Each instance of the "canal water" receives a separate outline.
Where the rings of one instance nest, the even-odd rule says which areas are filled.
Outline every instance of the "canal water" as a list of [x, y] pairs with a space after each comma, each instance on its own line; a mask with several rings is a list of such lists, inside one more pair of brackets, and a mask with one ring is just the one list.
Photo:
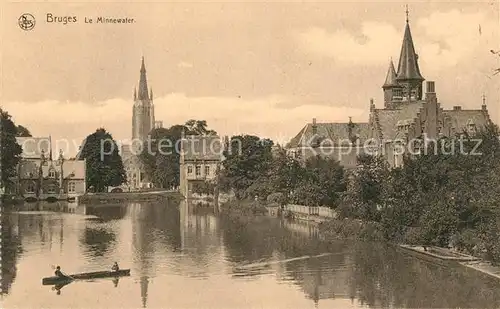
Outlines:
[[[33, 204], [2, 214], [2, 268], [2, 308], [246, 308], [500, 308], [500, 282], [475, 271], [420, 259], [383, 244], [339, 241], [329, 244], [320, 241], [314, 227], [295, 222], [288, 222], [273, 218], [263, 218], [254, 222], [237, 222], [216, 214], [213, 208], [182, 203], [110, 205], [89, 207], [66, 204]], [[58, 290], [41, 284], [41, 278], [53, 275], [55, 265], [60, 265], [67, 274], [110, 269], [115, 260], [123, 268], [131, 268], [131, 277], [121, 277], [118, 281], [107, 279], [74, 282]]]

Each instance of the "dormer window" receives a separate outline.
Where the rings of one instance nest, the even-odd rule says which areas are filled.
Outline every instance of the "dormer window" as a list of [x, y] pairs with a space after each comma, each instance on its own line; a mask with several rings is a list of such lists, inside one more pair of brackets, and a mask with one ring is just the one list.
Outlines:
[[50, 169], [49, 172], [49, 178], [55, 178], [56, 176], [55, 170], [54, 169]]

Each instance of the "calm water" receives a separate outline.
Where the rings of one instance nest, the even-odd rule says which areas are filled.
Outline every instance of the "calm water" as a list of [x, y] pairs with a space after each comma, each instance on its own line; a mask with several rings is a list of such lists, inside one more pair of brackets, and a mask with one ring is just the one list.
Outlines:
[[[460, 267], [443, 266], [421, 260], [384, 245], [364, 243], [340, 242], [328, 245], [319, 241], [314, 227], [301, 224], [282, 222], [278, 219], [266, 218], [256, 223], [244, 224], [233, 222], [216, 215], [210, 207], [199, 207], [182, 204], [138, 204], [90, 207], [61, 204], [40, 204], [36, 212], [28, 212], [25, 206], [20, 212], [4, 213], [2, 220], [2, 308], [273, 308], [456, 308], [500, 308], [500, 282], [476, 272]], [[107, 279], [74, 282], [63, 287], [59, 292], [41, 284], [41, 278], [53, 275], [53, 265], [59, 264], [66, 273], [74, 273], [109, 269], [114, 261], [118, 261], [121, 267], [131, 269], [131, 276], [122, 278], [117, 282]]]

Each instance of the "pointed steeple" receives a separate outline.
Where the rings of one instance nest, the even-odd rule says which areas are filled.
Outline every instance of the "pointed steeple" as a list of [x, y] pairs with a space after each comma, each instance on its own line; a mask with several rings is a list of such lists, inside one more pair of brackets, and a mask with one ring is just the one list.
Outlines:
[[52, 161], [53, 161], [52, 152], [52, 148], [51, 135], [49, 135], [49, 160]]
[[134, 94], [133, 98], [134, 96], [134, 101], [137, 100], [137, 92], [135, 86], [134, 88]]
[[397, 84], [396, 78], [397, 76], [393, 62], [391, 57], [385, 81], [383, 85], [383, 88], [387, 87], [396, 86]]
[[146, 72], [144, 60], [144, 57], [142, 57], [142, 61], [141, 65], [140, 74], [139, 87], [137, 100], [148, 100], [148, 89], [147, 85]]
[[397, 76], [397, 81], [412, 80], [423, 81], [424, 79], [421, 74], [418, 63], [418, 55], [416, 54], [408, 20], [408, 8], [406, 11], [406, 24], [402, 46], [399, 61]]

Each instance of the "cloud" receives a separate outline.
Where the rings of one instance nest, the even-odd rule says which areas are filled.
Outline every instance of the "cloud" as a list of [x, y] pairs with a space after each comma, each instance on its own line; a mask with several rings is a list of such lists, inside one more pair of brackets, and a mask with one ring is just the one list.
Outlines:
[[182, 62], [180, 62], [176, 65], [180, 68], [192, 68], [193, 66], [193, 64], [188, 62], [180, 61]]
[[354, 34], [342, 29], [330, 34], [326, 30], [319, 28], [311, 28], [301, 33], [297, 36], [302, 47], [308, 52], [314, 53], [323, 56], [332, 57], [341, 64], [348, 65], [376, 65], [382, 63], [386, 63], [388, 58], [398, 47], [400, 43], [401, 35], [393, 26], [387, 23], [373, 22], [362, 22], [361, 32], [366, 39], [362, 41], [357, 38]]
[[[421, 62], [425, 63], [426, 67], [449, 67], [454, 66], [474, 56], [479, 48], [484, 48], [488, 43], [492, 46], [498, 46], [498, 21], [489, 18], [485, 12], [468, 13], [457, 10], [452, 10], [445, 12], [435, 12], [427, 17], [422, 18], [410, 23], [412, 34], [417, 51], [420, 55]], [[342, 29], [330, 33], [320, 28], [311, 28], [300, 33], [296, 36], [300, 45], [304, 51], [326, 57], [333, 57], [339, 64], [348, 65], [379, 65], [386, 64], [389, 57], [395, 55], [399, 56], [400, 47], [403, 34], [403, 29], [384, 22], [362, 22], [361, 27], [361, 34], [364, 39], [359, 39], [359, 34]], [[481, 35], [479, 31], [479, 25], [481, 25]]]
[[[348, 122], [348, 116], [352, 116], [354, 121], [367, 121], [368, 114], [367, 110], [311, 104], [307, 104], [285, 109], [281, 107], [293, 99], [277, 95], [252, 99], [248, 99], [236, 97], [189, 97], [182, 93], [175, 93], [167, 96], [155, 99], [155, 119], [163, 121], [165, 128], [175, 124], [181, 124], [190, 119], [200, 119], [207, 120], [208, 126], [223, 135], [250, 134], [271, 138], [277, 142], [284, 143], [297, 134], [302, 127], [313, 118], [318, 118], [318, 122]], [[68, 140], [71, 147], [69, 155], [75, 154], [81, 141], [99, 127], [104, 127], [118, 140], [127, 140], [131, 138], [132, 102], [127, 100], [114, 99], [95, 103], [45, 101], [34, 103], [12, 102], [4, 104], [3, 108], [11, 114], [15, 122], [27, 126], [34, 136], [45, 136], [52, 135], [52, 140]]]
[[[436, 12], [425, 18], [419, 19], [416, 24], [417, 28], [420, 32], [419, 41], [421, 58], [433, 64], [444, 66], [454, 66], [468, 58], [475, 57], [478, 48], [483, 48], [490, 44], [496, 48], [498, 45], [498, 21], [488, 20], [486, 14], [482, 12], [470, 13], [463, 13], [458, 10], [454, 10], [447, 12]], [[481, 34], [479, 31], [479, 26], [481, 26]]]

